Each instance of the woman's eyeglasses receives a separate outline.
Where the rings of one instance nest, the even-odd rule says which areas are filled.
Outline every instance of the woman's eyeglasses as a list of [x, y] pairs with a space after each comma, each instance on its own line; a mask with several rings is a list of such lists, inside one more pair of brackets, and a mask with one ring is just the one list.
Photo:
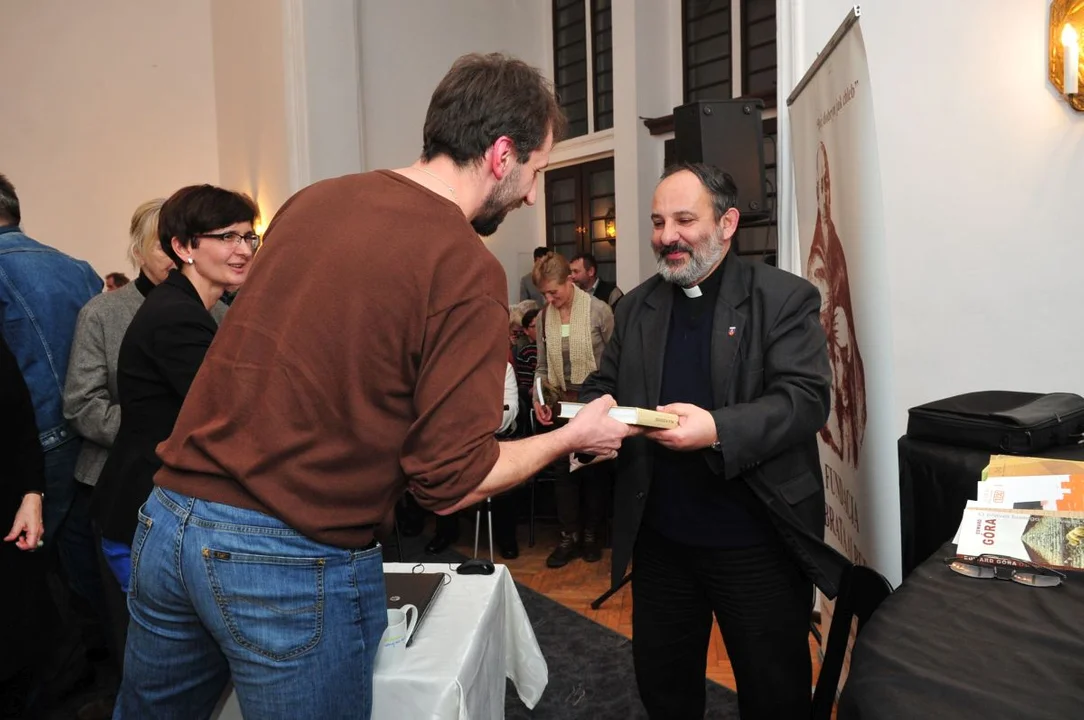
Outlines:
[[261, 237], [254, 232], [251, 232], [243, 234], [231, 231], [222, 233], [203, 233], [192, 236], [198, 238], [208, 238], [217, 240], [225, 244], [232, 243], [239, 246], [244, 241], [254, 253], [261, 244]]
[[1056, 570], [1039, 566], [1020, 559], [991, 554], [986, 554], [967, 559], [958, 557], [945, 559], [950, 569], [961, 575], [979, 579], [992, 579], [1007, 580], [1033, 587], [1052, 587], [1060, 585], [1066, 579], [1066, 575]]

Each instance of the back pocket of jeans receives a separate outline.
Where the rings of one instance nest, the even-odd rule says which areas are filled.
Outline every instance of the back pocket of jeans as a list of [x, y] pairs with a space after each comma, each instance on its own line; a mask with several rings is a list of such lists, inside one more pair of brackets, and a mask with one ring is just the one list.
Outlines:
[[202, 553], [217, 605], [230, 634], [239, 645], [276, 661], [286, 660], [299, 655], [315, 647], [321, 639], [323, 625], [325, 560], [320, 558], [300, 558], [236, 553], [204, 547]]
[[145, 503], [137, 512], [138, 523], [131, 548], [128, 584], [128, 592], [131, 597], [138, 597], [137, 586], [137, 573], [143, 548], [152, 529], [153, 521], [144, 513]]

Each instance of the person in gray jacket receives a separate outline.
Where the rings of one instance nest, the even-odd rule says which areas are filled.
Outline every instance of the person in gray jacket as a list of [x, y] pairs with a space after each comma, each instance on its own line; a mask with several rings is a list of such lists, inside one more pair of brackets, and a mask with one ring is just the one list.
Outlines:
[[[158, 236], [158, 220], [163, 198], [143, 202], [134, 212], [130, 225], [129, 261], [140, 271], [137, 279], [113, 291], [100, 294], [91, 299], [79, 313], [71, 350], [63, 400], [64, 415], [83, 440], [74, 475], [78, 483], [76, 504], [89, 515], [90, 496], [105, 463], [120, 427], [121, 415], [117, 385], [117, 369], [120, 346], [129, 325], [145, 298], [176, 266], [161, 248]], [[102, 572], [107, 604], [117, 652], [123, 654], [123, 639], [127, 624], [123, 593], [109, 572]], [[227, 307], [220, 302], [211, 310], [215, 319], [221, 321]], [[87, 538], [97, 548], [100, 538]]]

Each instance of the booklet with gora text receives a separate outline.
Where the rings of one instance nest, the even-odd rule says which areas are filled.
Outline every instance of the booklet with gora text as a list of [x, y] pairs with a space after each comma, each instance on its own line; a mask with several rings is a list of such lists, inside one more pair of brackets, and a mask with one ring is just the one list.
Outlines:
[[1038, 510], [992, 510], [974, 507], [965, 510], [958, 536], [957, 556], [971, 557], [987, 554], [1001, 555], [1027, 561], [1039, 565], [1072, 570], [1084, 569], [1084, 514], [1057, 513]]

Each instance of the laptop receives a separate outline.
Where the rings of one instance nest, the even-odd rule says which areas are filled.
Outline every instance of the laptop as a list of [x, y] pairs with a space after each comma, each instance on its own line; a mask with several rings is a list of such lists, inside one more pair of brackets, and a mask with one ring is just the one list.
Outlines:
[[445, 573], [398, 573], [384, 572], [387, 600], [387, 608], [398, 609], [407, 604], [414, 605], [418, 610], [418, 618], [413, 631], [407, 641], [406, 646], [410, 647], [416, 638], [429, 611], [445, 580]]

